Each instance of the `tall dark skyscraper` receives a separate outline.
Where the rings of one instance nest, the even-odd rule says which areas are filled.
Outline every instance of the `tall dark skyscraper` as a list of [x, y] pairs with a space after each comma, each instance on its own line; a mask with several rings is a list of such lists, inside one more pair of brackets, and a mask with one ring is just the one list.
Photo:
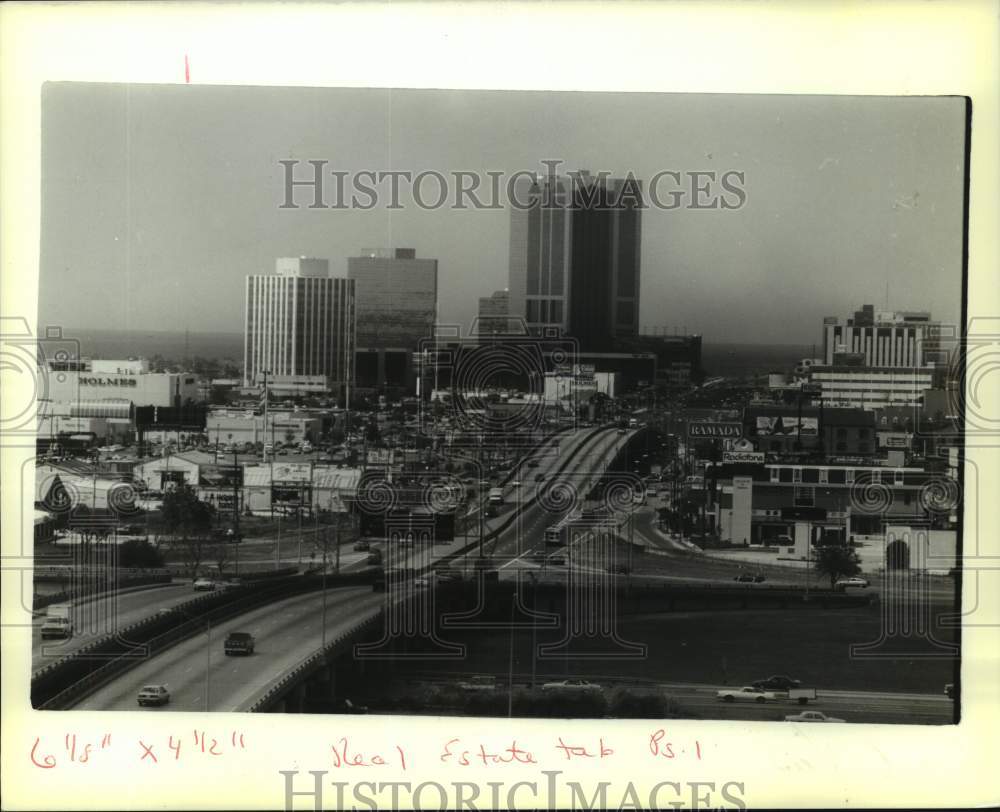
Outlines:
[[577, 339], [585, 351], [611, 350], [616, 338], [634, 336], [638, 331], [639, 289], [641, 241], [641, 183], [637, 180], [594, 177], [585, 174], [575, 177], [544, 177], [520, 188], [516, 199], [527, 206], [512, 208], [509, 271], [510, 315], [523, 316], [531, 332], [540, 332], [543, 327], [556, 327]]

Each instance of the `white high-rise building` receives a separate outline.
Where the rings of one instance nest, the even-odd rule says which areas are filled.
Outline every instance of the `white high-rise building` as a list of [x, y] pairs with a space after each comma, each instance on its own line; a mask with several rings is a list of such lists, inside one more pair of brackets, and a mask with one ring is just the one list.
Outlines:
[[355, 297], [353, 280], [330, 277], [328, 259], [300, 258], [278, 258], [274, 275], [251, 275], [246, 278], [245, 308], [244, 386], [255, 386], [263, 383], [263, 373], [267, 371], [269, 380], [278, 381], [292, 377], [325, 376], [331, 389], [337, 390], [349, 380], [352, 373], [355, 336]]

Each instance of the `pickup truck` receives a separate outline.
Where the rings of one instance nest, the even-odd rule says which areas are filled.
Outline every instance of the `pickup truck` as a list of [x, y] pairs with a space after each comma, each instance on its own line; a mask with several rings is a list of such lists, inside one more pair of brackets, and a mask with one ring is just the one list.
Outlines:
[[224, 651], [226, 656], [237, 654], [241, 654], [252, 655], [255, 647], [255, 640], [253, 636], [246, 632], [231, 632], [224, 641]]

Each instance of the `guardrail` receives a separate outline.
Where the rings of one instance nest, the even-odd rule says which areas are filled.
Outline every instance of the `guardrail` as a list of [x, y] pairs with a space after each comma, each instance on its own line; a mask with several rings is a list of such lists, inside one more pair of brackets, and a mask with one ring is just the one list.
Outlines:
[[351, 638], [363, 633], [374, 624], [382, 620], [385, 609], [378, 609], [375, 615], [350, 630], [339, 635], [324, 648], [309, 656], [267, 688], [263, 694], [249, 706], [248, 712], [255, 713], [265, 712], [275, 705], [292, 686], [306, 679], [325, 664], [328, 657], [338, 648]]
[[168, 572], [161, 575], [154, 575], [122, 579], [118, 579], [110, 584], [106, 582], [102, 588], [81, 588], [44, 595], [33, 595], [33, 612], [57, 603], [69, 602], [83, 598], [94, 598], [111, 593], [121, 588], [171, 583], [172, 579]]
[[[109, 681], [177, 642], [198, 632], [207, 621], [217, 622], [269, 603], [323, 587], [322, 577], [313, 576], [308, 578], [293, 577], [281, 584], [268, 584], [259, 590], [250, 585], [219, 594], [205, 595], [162, 613], [146, 618], [92, 643], [32, 674], [31, 689], [33, 707], [40, 709], [62, 709], [71, 706]], [[371, 571], [326, 577], [328, 587], [371, 583], [373, 579]], [[200, 607], [209, 607], [196, 618], [176, 622]], [[103, 665], [92, 667], [96, 660], [107, 660]]]

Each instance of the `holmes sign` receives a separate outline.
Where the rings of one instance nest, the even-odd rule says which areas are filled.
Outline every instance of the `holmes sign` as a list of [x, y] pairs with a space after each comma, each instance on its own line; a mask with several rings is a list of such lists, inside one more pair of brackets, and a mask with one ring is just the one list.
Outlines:
[[97, 377], [79, 377], [79, 383], [84, 386], [98, 386], [100, 387], [113, 386], [137, 387], [137, 380], [134, 378], [121, 377], [117, 378]]
[[738, 422], [693, 422], [688, 424], [688, 437], [693, 438], [737, 438], [742, 436], [743, 431], [742, 424]]

